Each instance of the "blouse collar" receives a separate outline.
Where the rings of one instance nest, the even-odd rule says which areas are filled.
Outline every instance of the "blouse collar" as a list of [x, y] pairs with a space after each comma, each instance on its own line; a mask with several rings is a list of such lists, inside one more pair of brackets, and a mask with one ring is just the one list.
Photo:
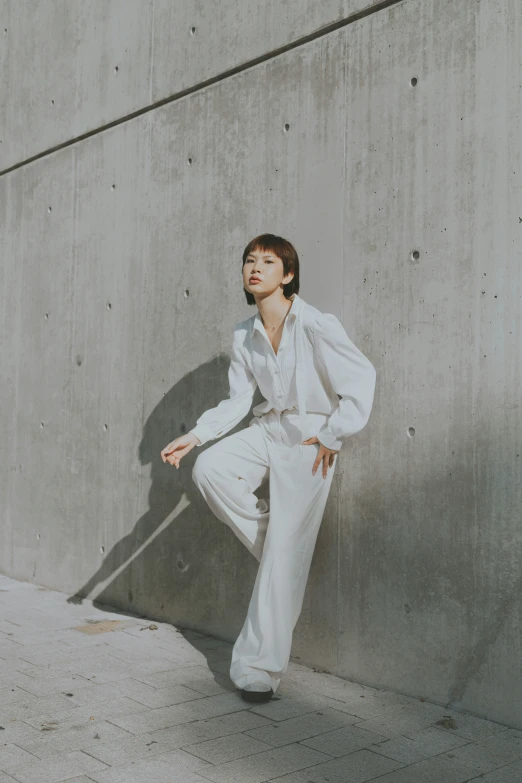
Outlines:
[[[286, 318], [291, 320], [297, 317], [303, 302], [302, 298], [297, 295], [299, 294], [295, 293], [291, 296], [292, 304], [287, 314]], [[256, 329], [262, 333], [266, 334], [265, 328], [262, 322], [260, 314], [258, 310], [254, 317], [254, 329]]]

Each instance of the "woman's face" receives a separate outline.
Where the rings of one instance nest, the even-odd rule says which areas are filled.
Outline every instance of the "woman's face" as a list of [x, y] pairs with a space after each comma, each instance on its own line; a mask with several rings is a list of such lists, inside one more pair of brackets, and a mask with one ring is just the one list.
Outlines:
[[271, 251], [255, 250], [247, 256], [243, 269], [243, 283], [246, 290], [254, 295], [258, 294], [269, 295], [282, 286], [292, 281], [293, 273], [284, 276], [283, 261]]

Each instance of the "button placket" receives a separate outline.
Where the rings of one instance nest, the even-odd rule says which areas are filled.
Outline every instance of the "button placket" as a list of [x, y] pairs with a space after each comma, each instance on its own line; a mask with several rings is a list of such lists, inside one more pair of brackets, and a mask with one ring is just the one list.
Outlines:
[[284, 389], [285, 375], [283, 368], [279, 361], [279, 352], [285, 350], [289, 339], [288, 334], [289, 327], [288, 321], [284, 323], [282, 338], [276, 355], [276, 353], [265, 330], [263, 330], [263, 337], [268, 345], [269, 351], [266, 356], [267, 366], [270, 362], [272, 366], [273, 382], [273, 388], [276, 399], [279, 404], [282, 404], [285, 393]]
[[279, 380], [279, 372], [280, 372], [276, 354], [271, 345], [272, 351], [271, 361], [272, 367], [273, 381], [273, 385], [276, 398], [279, 403], [280, 399], [280, 392], [278, 380]]

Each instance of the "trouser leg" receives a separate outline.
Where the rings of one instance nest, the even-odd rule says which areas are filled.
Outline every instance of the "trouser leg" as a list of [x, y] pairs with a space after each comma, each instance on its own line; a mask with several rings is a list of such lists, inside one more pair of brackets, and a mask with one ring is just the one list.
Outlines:
[[336, 464], [328, 468], [327, 476], [323, 479], [321, 462], [315, 475], [312, 475], [312, 467], [320, 447], [318, 444], [286, 446], [266, 440], [269, 456], [270, 523], [266, 534], [263, 552], [245, 622], [233, 649], [230, 676], [238, 689], [255, 680], [266, 682], [276, 691], [289, 662], [294, 627], [300, 614], [315, 545]]
[[193, 466], [192, 475], [193, 479], [208, 505], [218, 519], [227, 524], [256, 559], [260, 562], [269, 521], [269, 504], [263, 499], [258, 499], [254, 492], [268, 477], [269, 472], [268, 455], [265, 433], [260, 426], [251, 426], [226, 437], [215, 443], [198, 456]]

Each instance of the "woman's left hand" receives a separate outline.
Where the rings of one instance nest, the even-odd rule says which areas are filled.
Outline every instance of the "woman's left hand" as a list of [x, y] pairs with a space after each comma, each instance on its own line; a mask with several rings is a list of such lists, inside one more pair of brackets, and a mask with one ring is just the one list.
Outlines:
[[[314, 476], [321, 460], [323, 462], [323, 466], [322, 470], [323, 478], [326, 478], [328, 467], [333, 467], [335, 455], [340, 452], [326, 448], [322, 443], [321, 445], [312, 469], [312, 473]], [[314, 436], [302, 442], [303, 445], [310, 445], [314, 443], [320, 443], [317, 437]]]

